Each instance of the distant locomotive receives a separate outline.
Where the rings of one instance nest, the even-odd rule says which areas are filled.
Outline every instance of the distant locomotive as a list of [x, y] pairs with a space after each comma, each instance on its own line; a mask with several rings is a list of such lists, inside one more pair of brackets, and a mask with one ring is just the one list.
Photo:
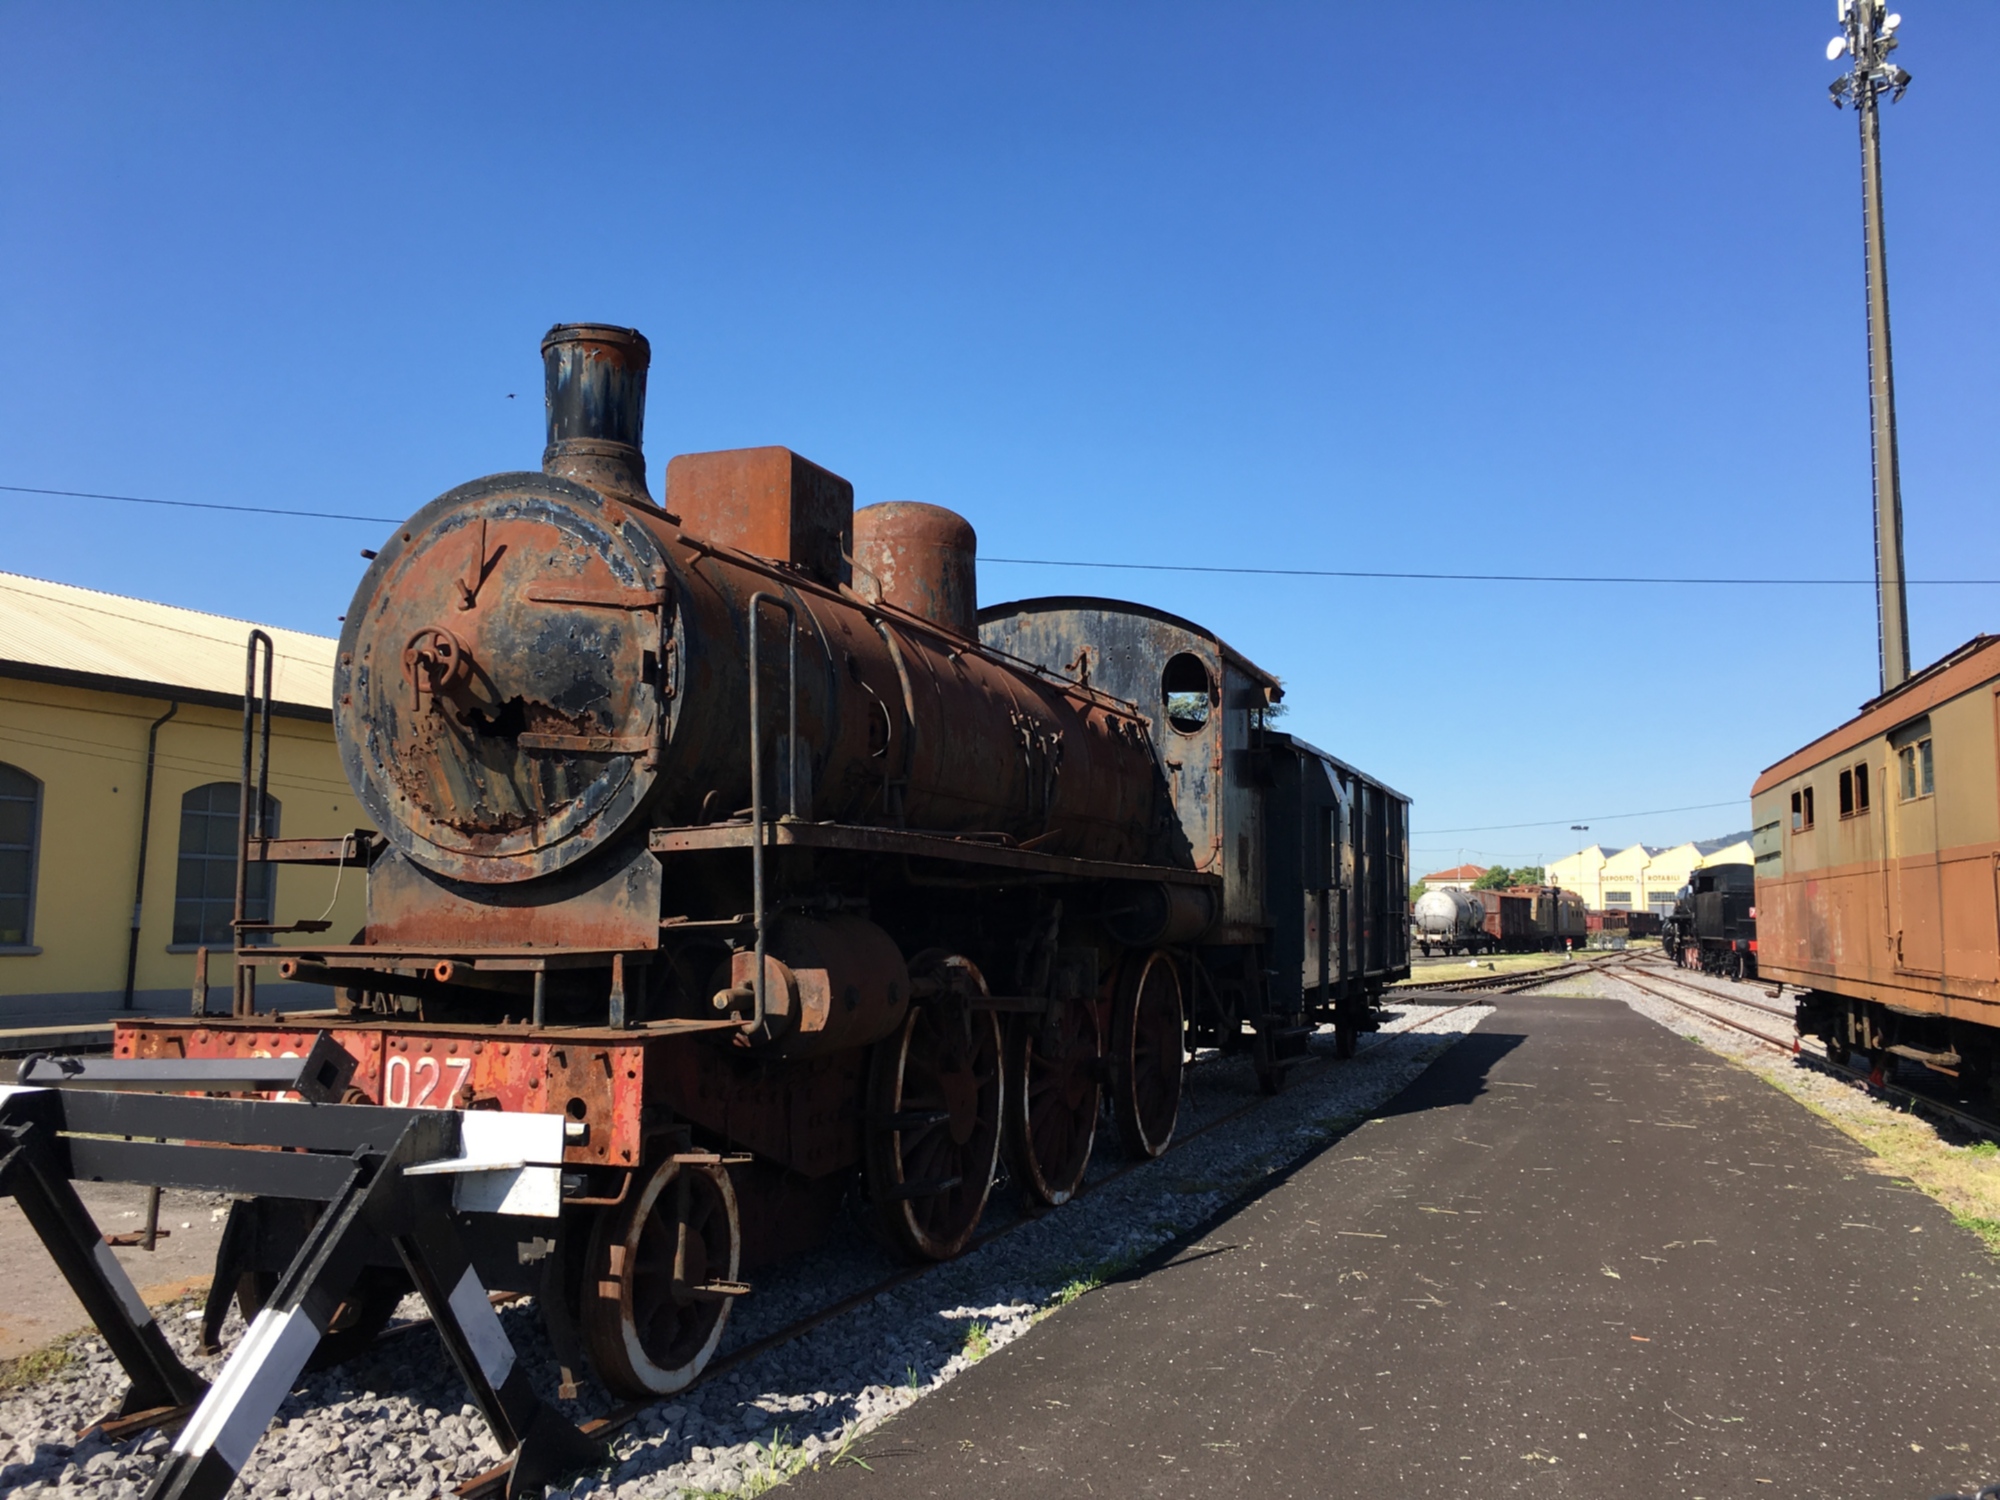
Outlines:
[[1752, 789], [1758, 972], [1799, 989], [1797, 1025], [1839, 1061], [1858, 1053], [1878, 1067], [1897, 1056], [1979, 1082], [2000, 1098], [2000, 886], [2000, 728], [1996, 727], [1995, 694], [2000, 688], [2000, 638], [1982, 635], [1867, 704], [1850, 720], [1764, 771]]
[[[1280, 683], [1197, 625], [1145, 605], [1048, 598], [977, 610], [973, 528], [933, 505], [854, 506], [849, 483], [781, 447], [680, 456], [667, 465], [664, 505], [650, 498], [640, 446], [648, 346], [633, 330], [566, 324], [544, 339], [549, 438], [541, 473], [498, 473], [446, 492], [390, 535], [359, 585], [339, 644], [333, 717], [347, 774], [378, 829], [326, 845], [245, 835], [247, 860], [366, 864], [368, 925], [345, 945], [296, 932], [281, 946], [240, 920], [232, 1015], [120, 1024], [122, 1058], [287, 1056], [325, 1029], [354, 1060], [349, 1102], [560, 1116], [564, 1132], [559, 1230], [482, 1198], [491, 1229], [471, 1238], [480, 1286], [535, 1293], [566, 1367], [588, 1362], [612, 1390], [641, 1397], [685, 1387], [714, 1353], [744, 1269], [812, 1245], [852, 1189], [890, 1241], [916, 1257], [950, 1258], [971, 1242], [1005, 1156], [1032, 1197], [1057, 1205], [1077, 1190], [1093, 1151], [1103, 1101], [1128, 1152], [1157, 1156], [1173, 1137], [1188, 1043], [1251, 1047], [1263, 1086], [1276, 1090], [1322, 1021], [1348, 1054], [1388, 982], [1407, 975], [1407, 798], [1268, 723]], [[232, 1289], [253, 1308], [291, 1262], [313, 1220], [268, 1195], [236, 1203], [215, 1273], [211, 1326]], [[333, 987], [341, 1016], [308, 1028], [255, 1012], [257, 972]], [[344, 1316], [365, 1338], [409, 1285], [386, 1254]]]
[[1661, 928], [1663, 950], [1676, 965], [1738, 980], [1757, 977], [1756, 891], [1753, 865], [1742, 863], [1728, 863], [1696, 869]]

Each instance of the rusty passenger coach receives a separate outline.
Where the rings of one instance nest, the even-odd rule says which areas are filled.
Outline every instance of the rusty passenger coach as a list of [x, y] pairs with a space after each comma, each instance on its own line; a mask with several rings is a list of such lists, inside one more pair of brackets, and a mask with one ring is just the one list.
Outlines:
[[1818, 1037], [1837, 1061], [1857, 1052], [1879, 1064], [1893, 1055], [1980, 1080], [2000, 1093], [2000, 737], [2000, 638], [1981, 636], [1864, 706], [1858, 716], [1764, 771], [1753, 786], [1756, 974], [1797, 987], [1800, 1033]]
[[[240, 891], [257, 862], [339, 864], [367, 883], [367, 925], [356, 934], [262, 928], [238, 907], [238, 945], [202, 974], [190, 1018], [121, 1023], [113, 1063], [36, 1073], [49, 1098], [0, 1095], [0, 1125], [206, 1144], [69, 1147], [97, 1173], [236, 1190], [203, 1327], [212, 1341], [232, 1294], [264, 1320], [311, 1318], [312, 1338], [258, 1347], [298, 1362], [367, 1340], [414, 1282], [506, 1445], [552, 1417], [494, 1373], [514, 1368], [482, 1293], [533, 1292], [573, 1385], [586, 1365], [615, 1393], [647, 1398], [697, 1378], [757, 1265], [809, 1249], [848, 1200], [911, 1257], [948, 1259], [969, 1244], [1002, 1172], [1044, 1206], [1074, 1195], [1103, 1133], [1141, 1159], [1169, 1146], [1190, 1047], [1248, 1048], [1262, 1086], [1275, 1091], [1323, 1022], [1343, 1054], [1373, 1025], [1383, 986], [1407, 974], [1407, 800], [1380, 781], [1272, 726], [1279, 681], [1193, 622], [1140, 604], [1066, 597], [978, 608], [973, 528], [949, 510], [906, 502], [856, 509], [848, 482], [782, 447], [680, 456], [653, 500], [640, 447], [649, 346], [631, 329], [565, 324], [543, 341], [549, 426], [542, 470], [477, 478], [430, 502], [371, 554], [339, 641], [333, 714], [346, 771], [376, 827], [330, 841], [280, 841], [257, 825], [256, 640], [246, 710]], [[256, 1104], [179, 1123], [170, 1097], [111, 1127], [65, 1091], [80, 1076], [96, 1087], [317, 1088], [320, 1105]], [[332, 1010], [291, 1019], [258, 1012], [259, 975], [327, 986]], [[71, 1282], [117, 1313], [80, 1248]], [[153, 1395], [185, 1385], [153, 1350]], [[340, 1205], [409, 1184], [392, 1209]]]

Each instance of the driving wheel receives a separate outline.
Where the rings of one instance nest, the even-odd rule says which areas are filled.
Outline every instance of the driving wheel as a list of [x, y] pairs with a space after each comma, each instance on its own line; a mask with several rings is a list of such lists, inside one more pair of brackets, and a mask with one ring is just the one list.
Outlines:
[[1011, 1158], [1027, 1192], [1037, 1201], [1054, 1207], [1068, 1201], [1081, 1183], [1093, 1148], [1100, 1105], [1099, 1060], [1102, 1051], [1101, 1026], [1095, 1005], [1075, 998], [1053, 1002], [1045, 1017], [1021, 1016], [1014, 1049], [1016, 1061], [1008, 1113]]
[[1178, 1113], [1184, 1060], [1184, 1014], [1180, 980], [1169, 955], [1161, 949], [1129, 961], [1114, 1003], [1111, 1034], [1111, 1077], [1113, 1112], [1121, 1139], [1129, 1155], [1142, 1159], [1160, 1156], [1171, 1141]]
[[582, 1335], [593, 1366], [606, 1387], [619, 1396], [638, 1398], [680, 1391], [697, 1378], [719, 1344], [733, 1299], [746, 1289], [737, 1280], [741, 1239], [736, 1200], [726, 1169], [717, 1161], [667, 1159], [622, 1203], [601, 1215], [591, 1242], [581, 1302]]
[[914, 1257], [943, 1261], [958, 1255], [972, 1239], [990, 1193], [1000, 1152], [1005, 1086], [1000, 1028], [994, 1013], [968, 1003], [987, 994], [983, 979], [968, 959], [956, 958], [920, 959], [911, 965], [913, 985], [931, 980], [932, 997], [912, 1006], [897, 1031], [875, 1045], [870, 1064], [868, 1125], [864, 1163], [868, 1193], [879, 1226], [892, 1243]]

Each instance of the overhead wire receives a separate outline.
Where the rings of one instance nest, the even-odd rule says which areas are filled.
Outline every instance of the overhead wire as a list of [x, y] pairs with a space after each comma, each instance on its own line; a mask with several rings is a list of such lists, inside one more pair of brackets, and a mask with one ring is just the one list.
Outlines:
[[1493, 825], [1435, 830], [1412, 830], [1410, 837], [1434, 837], [1453, 834], [1549, 827], [1587, 825], [1592, 823], [1691, 811], [1745, 806], [1748, 799], [1738, 798], [1723, 802], [1610, 814], [1589, 815], [1504, 825]]
[[[1436, 572], [1403, 570], [1284, 568], [1197, 564], [980, 556], [980, 564], [1096, 570], [1161, 572], [1231, 576], [1320, 578], [1355, 580], [1750, 587], [1874, 587], [1874, 578], [1733, 577]], [[166, 507], [297, 518], [398, 525], [404, 518], [213, 502], [179, 500], [1, 484], [0, 492], [66, 498], [80, 498]], [[1910, 586], [2000, 586], [2000, 579], [1985, 578], [1906, 579]]]

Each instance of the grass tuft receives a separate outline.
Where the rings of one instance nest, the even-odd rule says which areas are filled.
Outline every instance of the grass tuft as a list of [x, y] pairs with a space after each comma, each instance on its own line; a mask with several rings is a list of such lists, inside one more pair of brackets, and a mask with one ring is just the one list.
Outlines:
[[22, 1390], [43, 1382], [71, 1364], [74, 1358], [70, 1341], [63, 1340], [9, 1360], [0, 1360], [0, 1391]]
[[751, 1444], [751, 1459], [737, 1486], [684, 1491], [685, 1500], [741, 1500], [766, 1494], [802, 1472], [847, 1463], [873, 1470], [853, 1449], [861, 1434], [857, 1425], [847, 1425], [838, 1444], [830, 1452], [822, 1449], [817, 1457], [809, 1457], [803, 1445], [791, 1441], [790, 1428], [774, 1428], [768, 1442]]
[[988, 1355], [993, 1347], [989, 1331], [989, 1325], [983, 1321], [973, 1321], [966, 1329], [962, 1351], [971, 1362], [977, 1362]]

